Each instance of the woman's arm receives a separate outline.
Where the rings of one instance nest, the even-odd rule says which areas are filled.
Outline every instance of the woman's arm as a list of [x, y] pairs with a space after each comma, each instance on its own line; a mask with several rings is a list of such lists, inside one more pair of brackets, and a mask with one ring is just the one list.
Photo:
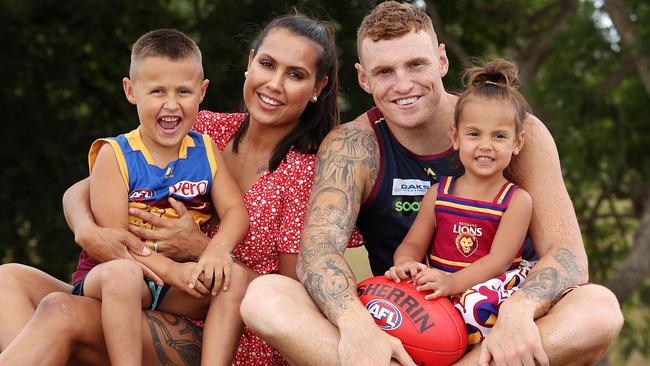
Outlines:
[[85, 250], [93, 257], [102, 262], [120, 258], [130, 258], [127, 248], [132, 251], [143, 255], [147, 255], [151, 252], [139, 239], [130, 233], [109, 228], [103, 228], [97, 225], [90, 208], [90, 178], [86, 178], [71, 186], [63, 195], [63, 203], [64, 215], [68, 224], [75, 236], [75, 242]]

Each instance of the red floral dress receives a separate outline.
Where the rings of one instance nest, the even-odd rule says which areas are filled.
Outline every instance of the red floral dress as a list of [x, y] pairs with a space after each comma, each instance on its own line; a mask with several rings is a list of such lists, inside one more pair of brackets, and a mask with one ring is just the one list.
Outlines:
[[[244, 200], [249, 213], [250, 223], [248, 232], [242, 241], [233, 252], [238, 259], [255, 271], [261, 274], [276, 273], [279, 269], [279, 253], [299, 253], [300, 240], [315, 168], [315, 154], [304, 154], [291, 150], [275, 171], [267, 171], [244, 194]], [[213, 140], [222, 152], [246, 116], [240, 113], [215, 113], [207, 111], [200, 111], [193, 127], [195, 131], [210, 135]], [[233, 365], [286, 365], [282, 356], [249, 329], [246, 326], [233, 360]], [[349, 246], [362, 246], [362, 239], [356, 230], [350, 241]]]

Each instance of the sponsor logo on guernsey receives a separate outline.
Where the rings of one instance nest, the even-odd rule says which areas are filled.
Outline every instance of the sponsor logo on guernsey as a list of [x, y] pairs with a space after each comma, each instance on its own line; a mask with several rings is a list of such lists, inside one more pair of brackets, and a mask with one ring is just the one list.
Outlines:
[[431, 186], [431, 183], [428, 181], [416, 179], [393, 179], [392, 196], [423, 196]]
[[175, 184], [169, 188], [170, 195], [175, 195], [187, 198], [192, 198], [201, 195], [203, 195], [207, 192], [208, 182], [207, 180], [203, 180], [198, 182], [186, 181], [180, 181]]
[[149, 189], [135, 189], [130, 193], [128, 197], [129, 201], [134, 202], [149, 200], [155, 196], [153, 195], [155, 195], [153, 191]]
[[383, 330], [390, 330], [397, 329], [401, 325], [402, 319], [402, 315], [399, 309], [395, 305], [388, 301], [381, 299], [375, 299], [370, 301], [366, 304], [366, 308], [373, 317], [378, 327]]

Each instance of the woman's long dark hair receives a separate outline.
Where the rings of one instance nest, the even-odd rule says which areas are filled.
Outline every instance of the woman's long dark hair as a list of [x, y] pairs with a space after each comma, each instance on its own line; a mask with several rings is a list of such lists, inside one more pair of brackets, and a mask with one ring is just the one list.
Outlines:
[[[296, 35], [303, 36], [322, 47], [322, 53], [317, 61], [317, 74], [314, 82], [318, 83], [327, 75], [328, 81], [315, 103], [309, 102], [299, 118], [299, 122], [296, 127], [283, 138], [276, 146], [268, 162], [269, 170], [274, 171], [284, 159], [291, 148], [302, 153], [315, 153], [327, 133], [339, 123], [338, 96], [338, 67], [336, 49], [334, 37], [331, 27], [320, 21], [298, 14], [296, 15], [285, 15], [274, 19], [263, 29], [254, 41], [252, 47], [256, 53], [271, 30], [278, 28], [283, 28]], [[250, 117], [248, 115], [235, 134], [233, 141], [233, 151], [237, 152], [238, 146], [250, 123]]]

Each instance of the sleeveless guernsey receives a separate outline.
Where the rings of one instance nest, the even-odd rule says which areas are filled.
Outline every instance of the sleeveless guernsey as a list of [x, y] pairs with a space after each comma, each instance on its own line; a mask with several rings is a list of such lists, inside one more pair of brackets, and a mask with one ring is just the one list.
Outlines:
[[[172, 197], [184, 203], [197, 224], [201, 225], [209, 219], [213, 211], [210, 193], [217, 167], [210, 137], [190, 130], [181, 143], [178, 158], [163, 168], [156, 166], [150, 153], [143, 143], [139, 129], [115, 137], [99, 139], [92, 144], [89, 154], [89, 166], [91, 171], [101, 146], [106, 143], [110, 144], [116, 156], [121, 175], [128, 190], [128, 206], [148, 211], [163, 218], [178, 218], [178, 214], [169, 204], [167, 197]], [[86, 251], [82, 250], [76, 270], [73, 276], [73, 283], [79, 282], [91, 268], [98, 264], [97, 260], [88, 255]], [[151, 224], [129, 215], [129, 223], [151, 229]]]
[[[489, 254], [493, 240], [498, 228], [502, 216], [507, 208], [513, 193], [519, 187], [509, 182], [504, 183], [499, 192], [491, 202], [468, 199], [451, 194], [456, 177], [443, 177], [440, 182], [434, 208], [436, 221], [436, 228], [430, 249], [429, 260], [430, 266], [448, 272], [454, 272], [464, 268], [479, 259]], [[510, 269], [517, 268], [521, 260], [520, 256], [523, 248], [523, 241], [522, 245]]]
[[377, 179], [369, 197], [361, 206], [356, 225], [364, 238], [372, 272], [376, 275], [382, 274], [393, 264], [393, 254], [408, 231], [418, 212], [422, 198], [430, 186], [438, 182], [440, 177], [463, 175], [464, 169], [457, 158], [458, 154], [451, 148], [439, 154], [427, 155], [416, 155], [405, 148], [393, 136], [380, 111], [376, 107], [366, 112], [377, 139], [380, 155], [380, 163]]

